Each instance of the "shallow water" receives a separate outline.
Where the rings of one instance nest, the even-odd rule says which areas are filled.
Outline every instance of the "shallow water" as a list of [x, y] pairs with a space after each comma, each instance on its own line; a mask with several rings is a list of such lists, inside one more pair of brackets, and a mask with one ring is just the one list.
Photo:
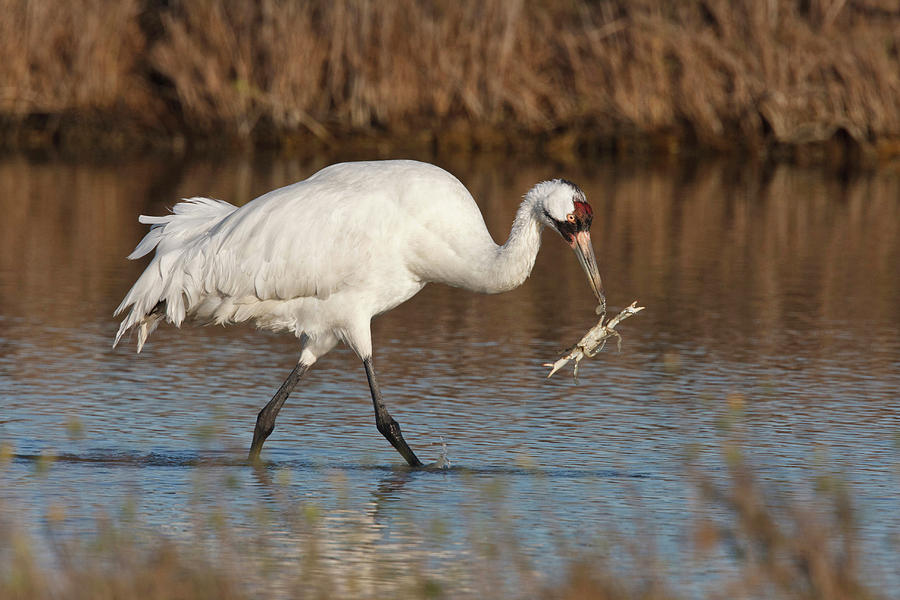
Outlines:
[[[131, 343], [110, 349], [117, 324], [112, 311], [146, 263], [124, 260], [145, 231], [137, 214], [160, 214], [180, 197], [205, 194], [237, 203], [307, 176], [325, 164], [263, 158], [183, 163], [149, 161], [110, 166], [4, 159], [0, 166], [0, 441], [13, 445], [15, 458], [0, 473], [0, 503], [40, 539], [49, 508], [63, 508], [68, 532], [89, 531], [96, 517], [132, 503], [144, 527], [177, 538], [191, 535], [188, 505], [223, 504], [238, 531], [254, 532], [253, 508], [293, 501], [320, 508], [332, 533], [324, 553], [336, 562], [350, 564], [370, 583], [383, 575], [371, 566], [373, 556], [438, 570], [451, 559], [466, 560], [474, 530], [511, 536], [541, 581], [560, 576], [568, 550], [601, 548], [639, 538], [654, 548], [671, 580], [690, 595], [704, 595], [735, 568], [727, 556], [700, 559], [688, 551], [695, 521], [704, 513], [693, 468], [724, 480], [726, 447], [739, 447], [767, 484], [802, 498], [811, 496], [817, 475], [839, 474], [852, 488], [867, 577], [895, 596], [900, 595], [896, 556], [900, 537], [900, 393], [900, 173], [890, 170], [847, 177], [794, 168], [721, 165], [638, 167], [601, 162], [577, 165], [525, 164], [506, 158], [473, 157], [438, 161], [470, 187], [497, 242], [504, 240], [520, 196], [539, 179], [562, 175], [581, 184], [595, 210], [593, 238], [612, 309], [637, 299], [648, 309], [619, 328], [625, 337], [622, 355], [609, 351], [582, 364], [577, 386], [568, 367], [548, 381], [542, 364], [579, 338], [595, 321], [589, 288], [571, 252], [548, 231], [532, 277], [514, 292], [490, 297], [435, 285], [373, 323], [376, 360], [386, 401], [420, 459], [435, 460], [444, 439], [453, 467], [444, 472], [410, 472], [375, 428], [364, 370], [355, 356], [342, 348], [321, 359], [288, 402], [263, 452], [270, 469], [257, 472], [243, 464], [255, 417], [296, 361], [295, 340], [246, 328], [160, 328], [139, 356]], [[276, 520], [265, 528], [289, 546], [292, 530]], [[45, 454], [57, 456], [45, 475], [36, 475]], [[627, 570], [629, 559], [613, 552], [613, 564]]]

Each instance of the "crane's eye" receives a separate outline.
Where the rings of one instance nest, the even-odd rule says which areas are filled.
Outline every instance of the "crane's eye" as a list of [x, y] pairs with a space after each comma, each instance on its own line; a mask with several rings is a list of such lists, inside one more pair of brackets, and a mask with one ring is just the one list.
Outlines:
[[567, 221], [574, 224], [576, 222], [576, 218], [574, 214], [572, 213], [571, 213], [567, 215]]

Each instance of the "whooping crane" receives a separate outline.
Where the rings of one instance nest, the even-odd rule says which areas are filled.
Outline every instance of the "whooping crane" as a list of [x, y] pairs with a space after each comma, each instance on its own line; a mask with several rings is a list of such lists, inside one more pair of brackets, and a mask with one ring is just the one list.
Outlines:
[[370, 320], [409, 299], [431, 281], [487, 293], [507, 292], [523, 283], [533, 268], [544, 227], [555, 229], [574, 251], [603, 310], [606, 302], [589, 232], [593, 213], [580, 187], [562, 178], [539, 183], [527, 192], [516, 214], [509, 236], [503, 246], [495, 243], [472, 196], [457, 178], [435, 165], [407, 160], [341, 163], [324, 168], [307, 179], [264, 194], [239, 208], [224, 201], [195, 197], [176, 204], [168, 216], [140, 216], [138, 220], [152, 227], [128, 259], [138, 259], [156, 250], [154, 257], [115, 311], [116, 316], [131, 307], [118, 329], [113, 347], [131, 327], [137, 328], [137, 352], [163, 319], [179, 328], [184, 321], [224, 324], [253, 320], [258, 328], [292, 332], [300, 341], [299, 361], [269, 403], [259, 412], [249, 455], [255, 462], [287, 397], [308, 369], [339, 342], [345, 342], [363, 362], [375, 409], [376, 427], [411, 466], [422, 466], [384, 404], [373, 365]]

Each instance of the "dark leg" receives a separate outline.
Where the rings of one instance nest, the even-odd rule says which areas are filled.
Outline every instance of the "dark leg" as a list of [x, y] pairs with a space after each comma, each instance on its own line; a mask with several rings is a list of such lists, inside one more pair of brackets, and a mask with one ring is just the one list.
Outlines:
[[249, 461], [257, 462], [264, 442], [274, 429], [275, 421], [279, 412], [287, 398], [309, 367], [303, 364], [298, 363], [273, 397], [259, 413], [256, 424], [253, 439], [249, 453]]
[[399, 424], [390, 416], [383, 402], [382, 396], [377, 382], [371, 357], [363, 360], [365, 367], [375, 409], [376, 423], [377, 428], [404, 458], [410, 466], [416, 467], [423, 466], [403, 438], [401, 432]]

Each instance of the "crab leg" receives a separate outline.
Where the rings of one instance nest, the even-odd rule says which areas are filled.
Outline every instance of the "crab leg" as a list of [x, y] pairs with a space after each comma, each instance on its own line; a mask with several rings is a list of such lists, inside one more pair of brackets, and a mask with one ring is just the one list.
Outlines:
[[549, 378], [571, 360], [575, 360], [573, 373], [577, 380], [577, 372], [580, 361], [586, 356], [593, 357], [603, 350], [609, 338], [613, 337], [617, 338], [617, 348], [621, 353], [622, 337], [614, 328], [623, 320], [643, 310], [646, 307], [638, 307], [636, 301], [604, 324], [605, 314], [602, 315], [598, 323], [586, 333], [578, 343], [567, 351], [566, 354], [553, 363], [546, 363], [542, 366], [552, 367], [547, 377]]

